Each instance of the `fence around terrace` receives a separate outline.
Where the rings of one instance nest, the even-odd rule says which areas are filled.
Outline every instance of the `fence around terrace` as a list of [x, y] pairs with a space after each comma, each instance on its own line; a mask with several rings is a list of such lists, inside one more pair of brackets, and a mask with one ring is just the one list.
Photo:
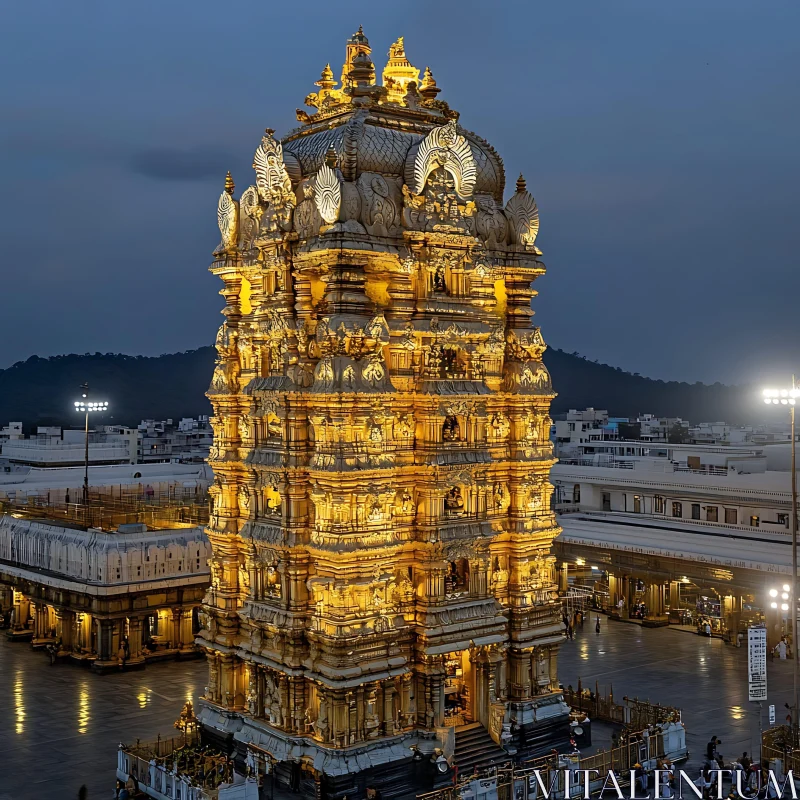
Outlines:
[[111, 493], [90, 492], [88, 503], [50, 501], [47, 497], [33, 496], [19, 500], [0, 500], [0, 514], [8, 514], [18, 518], [46, 520], [81, 529], [91, 527], [109, 531], [116, 530], [120, 524], [143, 523], [152, 529], [204, 525], [209, 521], [209, 505], [205, 489], [198, 487], [169, 487], [169, 490], [146, 492], [129, 491], [113, 497]]

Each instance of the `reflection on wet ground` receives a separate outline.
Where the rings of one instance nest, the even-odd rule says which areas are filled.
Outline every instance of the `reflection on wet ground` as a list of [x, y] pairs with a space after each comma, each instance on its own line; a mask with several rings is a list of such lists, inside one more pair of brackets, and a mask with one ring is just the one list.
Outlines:
[[86, 783], [90, 798], [112, 797], [118, 743], [155, 738], [158, 733], [172, 735], [173, 723], [187, 699], [195, 701], [207, 682], [207, 668], [204, 660], [153, 664], [144, 670], [99, 676], [80, 666], [68, 664], [50, 665], [46, 654], [32, 650], [28, 643], [10, 642], [0, 634], [0, 798], [14, 800], [39, 800], [45, 797], [76, 797], [80, 785]]

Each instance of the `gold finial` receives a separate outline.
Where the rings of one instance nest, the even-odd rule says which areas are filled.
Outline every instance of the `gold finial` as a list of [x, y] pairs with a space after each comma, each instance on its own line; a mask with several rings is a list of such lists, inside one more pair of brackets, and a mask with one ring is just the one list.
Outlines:
[[405, 58], [404, 41], [404, 37], [401, 36], [390, 46], [389, 55], [390, 58]]
[[526, 192], [526, 182], [524, 177], [521, 172], [516, 184], [516, 189], [517, 193], [521, 193]]
[[435, 99], [436, 95], [440, 93], [441, 89], [437, 85], [435, 80], [429, 67], [426, 67], [424, 72], [419, 91], [420, 95], [427, 100], [431, 100]]
[[229, 170], [226, 175], [224, 189], [229, 195], [233, 195], [235, 189], [235, 185]]
[[332, 169], [336, 168], [338, 161], [338, 156], [336, 150], [332, 144], [328, 149], [326, 153], [325, 160], [326, 165]]
[[269, 128], [265, 128], [265, 133], [268, 137], [272, 137], [275, 131], [274, 130], [274, 129]]

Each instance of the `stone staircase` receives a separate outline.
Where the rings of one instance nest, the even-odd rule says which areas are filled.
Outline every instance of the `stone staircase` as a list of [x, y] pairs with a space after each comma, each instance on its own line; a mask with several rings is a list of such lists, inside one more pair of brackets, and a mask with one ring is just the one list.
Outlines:
[[456, 729], [455, 736], [454, 764], [458, 767], [459, 776], [465, 776], [471, 774], [477, 766], [479, 770], [495, 765], [499, 765], [511, 760], [510, 755], [493, 740], [484, 726], [479, 723], [473, 723]]

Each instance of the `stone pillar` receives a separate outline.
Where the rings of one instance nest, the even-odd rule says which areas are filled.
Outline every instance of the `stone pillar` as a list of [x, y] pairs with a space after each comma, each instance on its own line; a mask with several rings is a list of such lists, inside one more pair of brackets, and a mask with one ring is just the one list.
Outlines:
[[385, 681], [383, 684], [383, 734], [388, 736], [394, 734], [395, 730], [394, 704], [395, 688], [393, 681]]
[[219, 655], [219, 682], [220, 704], [228, 708], [235, 708], [237, 690], [235, 657], [229, 654]]
[[115, 641], [116, 624], [114, 620], [106, 619], [98, 619], [96, 622], [98, 630], [98, 637], [97, 650], [98, 654], [97, 665], [99, 666], [103, 663], [111, 664], [115, 662], [117, 653], [119, 646]]
[[669, 592], [669, 606], [670, 610], [679, 609], [680, 607], [680, 581], [670, 581]]
[[184, 645], [182, 626], [182, 620], [183, 610], [180, 608], [173, 608], [171, 615], [171, 620], [172, 634], [170, 638], [172, 647], [176, 649], [182, 649]]
[[192, 633], [192, 608], [178, 608], [173, 610], [172, 617], [173, 634], [174, 636], [173, 647], [182, 650], [190, 650], [194, 648], [194, 637]]
[[620, 596], [619, 589], [619, 580], [617, 576], [609, 572], [608, 574], [609, 598], [610, 610], [615, 610]]
[[737, 644], [737, 636], [741, 614], [741, 598], [737, 595], [729, 595], [723, 598], [723, 615], [727, 632], [730, 640], [733, 644]]
[[45, 603], [40, 602], [33, 604], [34, 622], [34, 629], [32, 643], [33, 648], [43, 647], [54, 640], [51, 635], [50, 616], [50, 609]]
[[74, 648], [74, 639], [75, 617], [74, 612], [65, 609], [61, 609], [56, 611], [57, 621], [57, 638], [61, 640], [60, 653], [71, 653]]
[[28, 621], [31, 613], [31, 604], [28, 598], [21, 593], [15, 590], [13, 593], [13, 602], [11, 626], [6, 632], [7, 638], [24, 640], [32, 638], [34, 633], [28, 625]]
[[125, 666], [131, 665], [142, 664], [145, 660], [142, 651], [142, 625], [143, 619], [137, 616], [129, 618], [129, 630], [128, 634], [129, 656]]
[[4, 613], [8, 610], [12, 608], [14, 603], [13, 598], [14, 591], [11, 587], [4, 585], [0, 585], [0, 614]]
[[558, 689], [558, 647], [551, 646], [549, 649], [549, 672], [550, 686], [551, 690]]

